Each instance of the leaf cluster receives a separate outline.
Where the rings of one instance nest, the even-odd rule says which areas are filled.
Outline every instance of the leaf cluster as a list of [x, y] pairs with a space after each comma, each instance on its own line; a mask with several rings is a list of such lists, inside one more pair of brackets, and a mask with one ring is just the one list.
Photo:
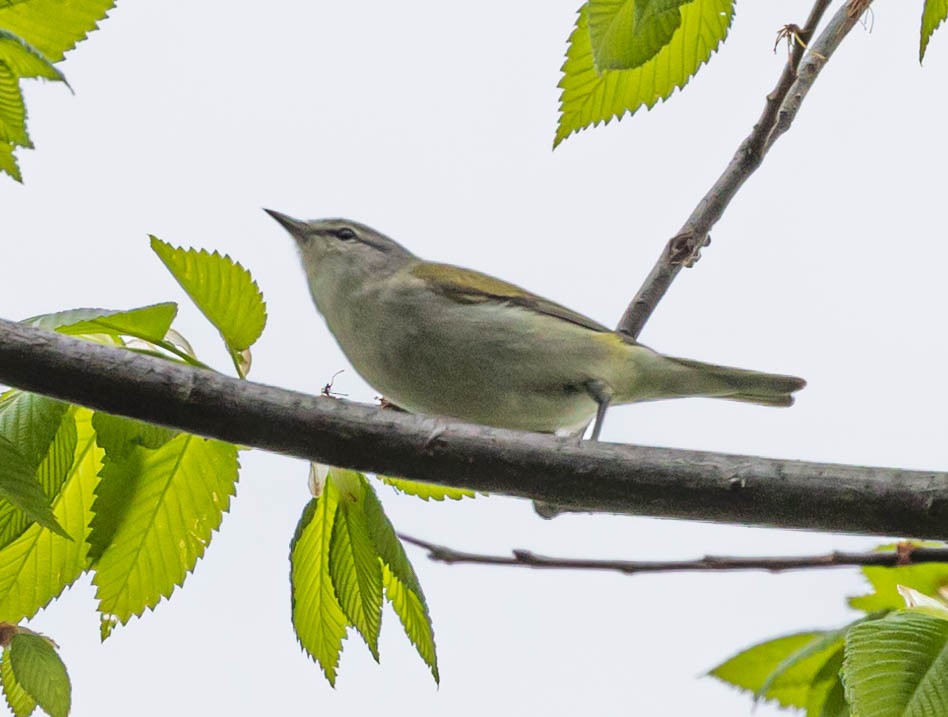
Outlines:
[[[642, 107], [649, 108], [684, 87], [727, 37], [735, 14], [736, 0], [588, 0], [579, 10], [575, 27], [569, 38], [566, 60], [561, 69], [559, 119], [554, 140], [554, 147], [574, 132], [634, 113]], [[923, 60], [932, 34], [948, 15], [948, 0], [924, 0], [920, 33], [919, 62]]]
[[[14, 715], [29, 715], [37, 706], [54, 716], [69, 713], [70, 681], [50, 642], [20, 626], [87, 572], [95, 586], [101, 638], [168, 597], [186, 580], [209, 545], [235, 495], [239, 472], [238, 446], [16, 390], [0, 394], [0, 644], [5, 647], [0, 668], [0, 686]], [[377, 659], [383, 595], [392, 603], [408, 634], [437, 679], [433, 633], [421, 586], [378, 500], [363, 475], [334, 469], [325, 481], [325, 490], [306, 507], [292, 543], [293, 622], [302, 645], [319, 660], [332, 683], [346, 626], [355, 625]], [[245, 377], [251, 365], [250, 349], [264, 330], [267, 311], [260, 291], [248, 271], [225, 255], [174, 247], [152, 236], [151, 247], [198, 308], [217, 329], [240, 377]], [[31, 317], [25, 324], [209, 370], [182, 334], [171, 328], [179, 306], [169, 302], [122, 311], [84, 308]], [[428, 499], [461, 498], [469, 492], [393, 479], [385, 479], [402, 491]], [[332, 640], [340, 641], [332, 658]]]
[[[948, 607], [942, 602], [948, 582], [948, 564], [929, 563], [893, 568], [865, 567], [861, 570], [873, 588], [871, 594], [850, 598], [849, 604], [865, 614], [842, 628], [786, 635], [754, 645], [712, 669], [709, 675], [753, 694], [754, 700], [766, 700], [805, 711], [806, 717], [934, 717], [948, 713]], [[920, 596], [906, 605], [905, 595]]]

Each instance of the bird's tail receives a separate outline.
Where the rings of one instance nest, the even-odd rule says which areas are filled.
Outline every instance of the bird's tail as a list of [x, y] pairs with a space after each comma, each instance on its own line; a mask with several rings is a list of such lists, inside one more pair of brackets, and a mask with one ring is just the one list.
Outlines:
[[715, 365], [692, 360], [665, 356], [652, 351], [641, 345], [635, 345], [631, 350], [633, 360], [629, 366], [634, 372], [634, 376], [627, 376], [628, 380], [614, 385], [629, 385], [629, 392], [623, 396], [621, 390], [615, 397], [617, 403], [695, 396], [720, 398], [769, 406], [789, 406], [793, 404], [793, 393], [803, 388], [806, 384], [805, 380], [795, 377]]

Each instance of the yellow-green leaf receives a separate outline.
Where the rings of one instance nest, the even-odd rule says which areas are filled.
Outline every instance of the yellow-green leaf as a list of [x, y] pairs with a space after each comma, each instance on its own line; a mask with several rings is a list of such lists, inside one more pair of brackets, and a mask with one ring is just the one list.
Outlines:
[[[56, 328], [58, 332], [74, 336], [104, 334], [117, 337], [124, 336], [131, 336], [151, 342], [158, 342], [164, 339], [177, 313], [177, 304], [173, 302], [166, 302], [125, 311], [114, 311], [92, 310], [96, 315], [83, 319], [71, 321]], [[77, 319], [77, 313], [84, 310], [74, 310], [71, 319]]]
[[3, 693], [8, 706], [15, 717], [28, 717], [35, 711], [36, 703], [17, 681], [12, 669], [9, 656], [9, 647], [3, 649], [0, 665], [0, 685], [2, 685]]
[[668, 97], [677, 88], [683, 87], [726, 37], [733, 17], [733, 0], [693, 0], [681, 7], [681, 24], [669, 41], [648, 61], [634, 69], [597, 71], [595, 64], [588, 23], [589, 3], [581, 8], [575, 29], [570, 37], [566, 61], [562, 68], [563, 76], [560, 82], [560, 115], [554, 146], [571, 134], [589, 126], [610, 121], [636, 111], [643, 106], [650, 108], [660, 100]]
[[26, 110], [19, 84], [19, 77], [0, 61], [0, 141], [15, 147], [21, 146], [32, 147], [25, 124]]
[[71, 702], [71, 686], [67, 671], [51, 640], [41, 635], [25, 631], [22, 631], [12, 637], [8, 652], [9, 659], [16, 681], [31, 698], [51, 717], [67, 717]]
[[425, 598], [416, 574], [395, 532], [371, 486], [367, 486], [365, 497], [365, 511], [370, 533], [374, 541], [376, 550], [383, 563], [383, 582], [386, 596], [398, 616], [409, 639], [431, 671], [435, 681], [440, 682], [433, 628]]
[[588, 5], [590, 37], [596, 68], [601, 71], [607, 69], [630, 69], [640, 66], [656, 55], [670, 40], [681, 24], [680, 6], [692, 0], [589, 0]]
[[[378, 642], [381, 625], [382, 591], [382, 574], [380, 561], [371, 538], [364, 509], [364, 492], [371, 489], [361, 476], [364, 487], [362, 496], [341, 496], [334, 518], [330, 546], [329, 566], [331, 579], [338, 601], [350, 623], [354, 625], [365, 641], [375, 660], [379, 661]], [[327, 482], [333, 482], [333, 471], [331, 471]]]
[[103, 466], [96, 496], [92, 543], [98, 547], [93, 580], [101, 614], [114, 617], [123, 624], [146, 608], [153, 608], [183, 582], [205, 550], [229, 506], [230, 497], [234, 495], [238, 472], [237, 449], [234, 445], [186, 434], [181, 434], [154, 450], [136, 446], [123, 461], [107, 461]]
[[291, 573], [292, 623], [301, 646], [320, 666], [331, 685], [335, 685], [340, 654], [348, 625], [348, 621], [336, 596], [329, 570], [331, 536], [338, 505], [338, 493], [333, 483], [328, 481], [319, 497], [311, 500], [305, 508], [298, 523], [291, 545], [290, 555]]
[[[843, 639], [836, 631], [828, 632], [809, 632], [783, 636], [752, 646], [712, 669], [709, 675], [744, 690], [757, 694], [764, 690], [763, 698], [776, 701], [783, 707], [805, 707], [809, 699], [811, 688], [819, 683], [816, 679], [824, 665], [839, 651]], [[827, 635], [835, 638], [828, 642]]]
[[22, 182], [22, 175], [14, 153], [14, 146], [9, 142], [0, 140], [0, 171], [5, 172], [18, 182]]
[[95, 443], [95, 436], [91, 424], [91, 410], [74, 408], [77, 436], [75, 457], [62, 489], [53, 504], [53, 513], [71, 539], [64, 538], [47, 530], [36, 524], [32, 525], [15, 540], [0, 551], [0, 621], [15, 623], [32, 616], [79, 577], [87, 566], [87, 538], [93, 492], [97, 482], [102, 452]]
[[134, 419], [113, 415], [97, 410], [93, 416], [92, 422], [96, 432], [97, 442], [111, 460], [125, 460], [137, 445], [153, 450], [158, 448], [179, 434], [176, 430]]
[[920, 64], [923, 60], [931, 37], [934, 32], [948, 16], [948, 0], [925, 0], [923, 10], [921, 25], [919, 58]]
[[929, 596], [938, 596], [940, 587], [948, 586], [948, 563], [923, 563], [896, 567], [864, 566], [861, 570], [874, 590], [871, 594], [849, 598], [849, 605], [855, 609], [871, 612], [882, 610], [899, 609], [905, 607], [905, 600], [898, 591], [898, 586], [910, 588]]
[[376, 476], [383, 482], [391, 486], [400, 492], [420, 498], [426, 501], [430, 500], [441, 501], [446, 499], [453, 500], [460, 500], [464, 498], [476, 498], [476, 492], [472, 490], [445, 486], [393, 477], [380, 474]]
[[[66, 405], [37, 395], [15, 392], [14, 400], [6, 404], [7, 411], [0, 409], [0, 424], [5, 428], [11, 425], [4, 420], [12, 417], [11, 405], [20, 408], [33, 407], [29, 415], [40, 420], [26, 424], [35, 426], [37, 430], [18, 445], [29, 453], [36, 449], [30, 445], [34, 440], [41, 446], [46, 438], [49, 418], [60, 418], [59, 427], [49, 444], [46, 453], [35, 472], [36, 477], [48, 500], [52, 502], [58, 495], [72, 466], [77, 440], [75, 421], [72, 414], [65, 412]], [[0, 548], [8, 544], [25, 531], [32, 522], [23, 512], [7, 501], [0, 500]], [[45, 416], [43, 411], [50, 411]], [[0, 400], [1, 407], [4, 401]]]
[[0, 26], [23, 39], [52, 62], [57, 62], [90, 32], [96, 29], [97, 25], [114, 5], [113, 0], [31, 0], [0, 7]]
[[152, 236], [151, 247], [199, 309], [219, 331], [232, 352], [241, 352], [250, 347], [260, 336], [266, 323], [266, 307], [259, 289], [249, 272], [228, 256], [201, 250], [177, 248]]
[[66, 533], [54, 517], [52, 508], [36, 474], [37, 466], [22, 455], [13, 444], [0, 435], [0, 498], [18, 509], [29, 519], [65, 537]]
[[0, 64], [6, 65], [8, 69], [20, 78], [42, 78], [55, 81], [65, 81], [64, 76], [43, 54], [16, 35], [0, 28]]

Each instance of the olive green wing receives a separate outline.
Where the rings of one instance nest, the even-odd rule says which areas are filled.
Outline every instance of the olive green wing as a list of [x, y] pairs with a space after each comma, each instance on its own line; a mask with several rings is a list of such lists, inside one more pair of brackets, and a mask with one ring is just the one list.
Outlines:
[[556, 303], [533, 294], [515, 285], [476, 271], [446, 264], [432, 263], [424, 263], [411, 268], [411, 274], [427, 283], [431, 290], [459, 303], [473, 304], [500, 303], [519, 307], [560, 319], [597, 332], [611, 332], [609, 328], [581, 314]]

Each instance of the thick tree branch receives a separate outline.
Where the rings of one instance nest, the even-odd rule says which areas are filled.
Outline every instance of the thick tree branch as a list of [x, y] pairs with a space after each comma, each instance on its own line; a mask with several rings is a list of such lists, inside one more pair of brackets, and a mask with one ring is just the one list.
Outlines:
[[[763, 113], [750, 134], [742, 143], [724, 172], [698, 204], [679, 232], [668, 242], [655, 265], [623, 315], [616, 330], [635, 339], [681, 269], [697, 261], [701, 248], [710, 243], [709, 233], [744, 183], [760, 165], [777, 138], [788, 130], [805, 97], [820, 71], [858, 20], [847, 1], [838, 11], [816, 41], [809, 46], [804, 57], [802, 46], [796, 44], [775, 88], [767, 97]], [[816, 0], [807, 21], [797, 35], [803, 44], [808, 43], [831, 1]]]
[[910, 544], [901, 544], [897, 551], [877, 552], [848, 552], [836, 551], [822, 555], [753, 557], [708, 555], [694, 560], [642, 561], [581, 559], [545, 556], [521, 549], [514, 549], [511, 556], [478, 554], [458, 550], [399, 533], [401, 539], [426, 550], [430, 560], [452, 564], [480, 564], [545, 569], [610, 571], [626, 574], [665, 572], [691, 572], [757, 570], [780, 572], [789, 570], [865, 566], [896, 567], [933, 562], [948, 563], [948, 549], [916, 547]]
[[823, 464], [681, 450], [561, 440], [549, 436], [460, 424], [274, 388], [6, 321], [0, 319], [0, 383], [210, 437], [331, 464], [555, 503], [566, 507], [606, 512], [794, 528], [942, 539], [948, 538], [948, 474], [942, 473]]

